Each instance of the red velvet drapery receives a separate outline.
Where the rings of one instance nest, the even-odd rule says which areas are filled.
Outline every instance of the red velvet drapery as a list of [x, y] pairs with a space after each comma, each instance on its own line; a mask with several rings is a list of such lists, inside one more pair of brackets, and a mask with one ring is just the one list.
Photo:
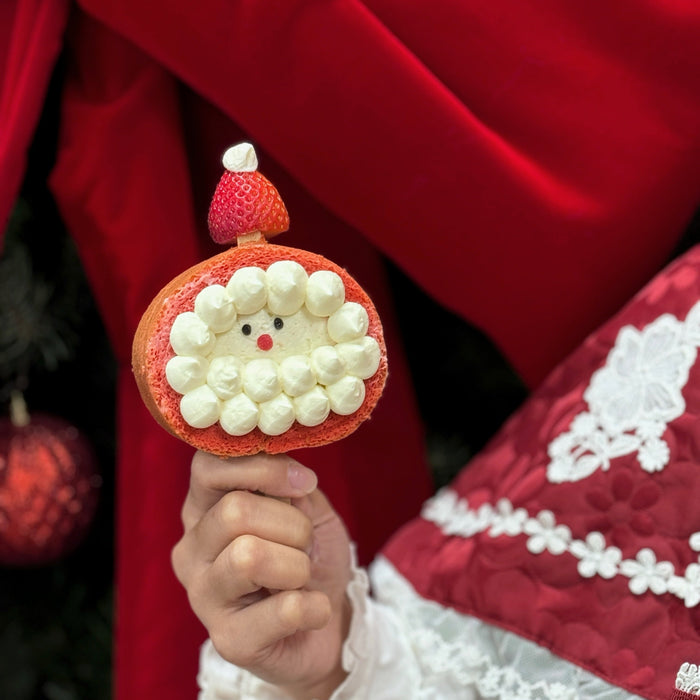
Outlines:
[[79, 248], [120, 363], [117, 554], [118, 594], [116, 662], [117, 698], [193, 698], [197, 645], [203, 635], [169, 569], [169, 550], [179, 532], [178, 511], [186, 486], [190, 450], [161, 432], [143, 409], [130, 376], [128, 353], [135, 324], [152, 295], [180, 269], [212, 251], [204, 232], [206, 206], [220, 171], [220, 155], [229, 144], [246, 137], [256, 143], [263, 171], [281, 189], [293, 226], [282, 243], [316, 250], [345, 266], [373, 293], [387, 325], [392, 368], [389, 386], [374, 419], [349, 440], [304, 454], [345, 518], [367, 559], [394, 527], [414, 513], [429, 489], [421, 443], [421, 431], [379, 257], [385, 253], [438, 300], [487, 332], [532, 387], [598, 323], [623, 303], [665, 260], [700, 200], [700, 52], [700, 8], [694, 0], [628, 0], [605, 6], [548, 0], [536, 3], [449, 0], [436, 4], [426, 0], [250, 1], [81, 0], [76, 6], [57, 0], [15, 0], [1, 5], [0, 215], [4, 218], [14, 198], [50, 71], [63, 41], [67, 57], [59, 149], [50, 185]]

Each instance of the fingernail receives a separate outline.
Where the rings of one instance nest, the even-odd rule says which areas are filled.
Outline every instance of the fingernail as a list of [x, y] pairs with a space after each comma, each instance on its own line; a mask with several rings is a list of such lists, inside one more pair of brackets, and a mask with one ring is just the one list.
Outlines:
[[298, 464], [293, 464], [288, 467], [288, 482], [291, 487], [305, 493], [309, 493], [315, 489], [317, 485], [317, 477], [313, 471]]

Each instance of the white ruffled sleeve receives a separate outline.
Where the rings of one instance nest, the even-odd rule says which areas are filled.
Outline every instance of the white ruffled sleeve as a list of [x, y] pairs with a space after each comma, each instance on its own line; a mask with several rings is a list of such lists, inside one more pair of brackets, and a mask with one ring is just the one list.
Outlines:
[[377, 700], [411, 699], [420, 685], [419, 669], [405, 635], [401, 633], [399, 620], [392, 609], [378, 603], [369, 596], [369, 583], [367, 572], [354, 566], [353, 577], [348, 586], [347, 593], [352, 605], [353, 613], [349, 634], [344, 646], [342, 661], [344, 669], [350, 674], [332, 696], [330, 700], [357, 700], [362, 697]]
[[[369, 580], [365, 570], [357, 567], [355, 554], [353, 549], [352, 577], [347, 590], [353, 613], [349, 634], [343, 649], [342, 662], [348, 676], [332, 695], [331, 700], [357, 700], [362, 697], [377, 700], [394, 700], [398, 697], [411, 700], [420, 684], [418, 667], [404, 635], [399, 632], [399, 624], [392, 610], [373, 601], [369, 596]], [[198, 679], [200, 690], [198, 700], [290, 700], [279, 688], [223, 660], [209, 640], [202, 646]]]

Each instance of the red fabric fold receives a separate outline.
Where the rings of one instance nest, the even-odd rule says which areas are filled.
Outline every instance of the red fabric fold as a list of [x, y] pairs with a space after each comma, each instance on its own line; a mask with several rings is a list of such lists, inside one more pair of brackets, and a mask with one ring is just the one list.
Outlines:
[[50, 77], [62, 46], [64, 29], [68, 13], [68, 0], [16, 0], [0, 3], [0, 133], [0, 246], [8, 218], [18, 193], [26, 168], [27, 153], [42, 109]]
[[[241, 130], [180, 86], [170, 73], [121, 37], [83, 15], [76, 15], [70, 29], [67, 74], [62, 103], [60, 144], [51, 184], [62, 214], [78, 246], [121, 367], [119, 379], [117, 506], [117, 581], [115, 698], [157, 697], [194, 698], [198, 647], [205, 633], [189, 609], [186, 598], [170, 569], [169, 552], [181, 533], [179, 511], [186, 492], [192, 449], [163, 432], [144, 408], [129, 369], [131, 340], [142, 312], [159, 289], [182, 270], [213, 251], [203, 232], [211, 189], [201, 183], [215, 182], [221, 173], [220, 153]], [[327, 447], [304, 451], [298, 457], [319, 472], [320, 483], [345, 520], [365, 562], [369, 560], [393, 530], [417, 509], [432, 488], [423, 455], [422, 433], [381, 264], [376, 251], [354, 231], [330, 215], [261, 152], [264, 171], [279, 185], [295, 223], [283, 242], [323, 253], [349, 269], [371, 294], [384, 321], [392, 377], [372, 419], [351, 436]], [[382, 446], [390, 445], [392, 460], [380, 471], [370, 453], [382, 460]]]
[[700, 53], [695, 49], [700, 29], [700, 6], [691, 0], [640, 3], [628, 0], [611, 9], [551, 0], [535, 4], [450, 1], [446, 3], [341, 0], [333, 3], [286, 2], [178, 3], [177, 12], [164, 0], [147, 3], [81, 0], [85, 9], [136, 43], [238, 123], [320, 201], [367, 236], [440, 301], [488, 332], [531, 386], [659, 269], [698, 204], [700, 145], [698, 133]]

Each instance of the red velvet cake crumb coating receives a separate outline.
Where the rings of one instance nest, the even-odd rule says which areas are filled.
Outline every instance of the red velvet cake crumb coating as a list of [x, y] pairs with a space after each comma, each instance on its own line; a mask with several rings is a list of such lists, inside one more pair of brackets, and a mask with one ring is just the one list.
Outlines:
[[[143, 400], [156, 420], [171, 433], [199, 449], [221, 456], [238, 456], [265, 452], [273, 454], [300, 448], [323, 445], [351, 434], [371, 413], [383, 391], [388, 372], [386, 350], [381, 322], [375, 307], [366, 293], [347, 271], [322, 256], [303, 250], [263, 242], [230, 249], [183, 272], [161, 291], [144, 314], [135, 335], [132, 359], [133, 371]], [[170, 329], [177, 314], [192, 308], [197, 295], [206, 285], [226, 283], [237, 269], [251, 265], [266, 268], [277, 260], [292, 260], [302, 265], [309, 274], [318, 270], [328, 270], [340, 275], [345, 286], [346, 300], [359, 303], [366, 309], [369, 319], [367, 334], [376, 340], [381, 350], [380, 365], [374, 375], [364, 381], [366, 393], [362, 406], [350, 415], [331, 414], [322, 424], [312, 427], [295, 424], [283, 434], [274, 436], [266, 435], [256, 428], [246, 435], [234, 436], [227, 434], [218, 423], [205, 429], [193, 428], [184, 421], [179, 406], [181, 397], [169, 386], [165, 374], [166, 363], [175, 355], [169, 340]]]

